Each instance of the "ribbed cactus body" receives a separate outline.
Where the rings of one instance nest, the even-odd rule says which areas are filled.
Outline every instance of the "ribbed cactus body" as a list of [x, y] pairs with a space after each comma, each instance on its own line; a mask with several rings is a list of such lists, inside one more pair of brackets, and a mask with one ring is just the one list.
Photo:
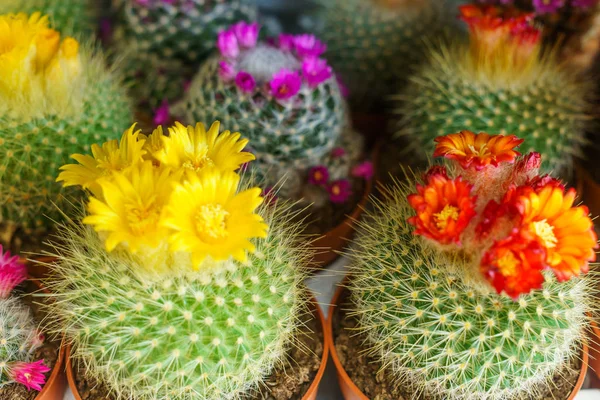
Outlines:
[[358, 317], [358, 329], [369, 337], [365, 347], [386, 366], [386, 372], [400, 384], [412, 385], [428, 394], [445, 399], [523, 399], [535, 390], [537, 384], [549, 381], [560, 367], [577, 356], [586, 318], [589, 282], [583, 278], [560, 283], [548, 275], [544, 288], [520, 297], [518, 301], [494, 293], [477, 283], [460, 255], [446, 256], [414, 235], [406, 219], [411, 212], [405, 196], [415, 188], [396, 188], [376, 214], [370, 215], [358, 236], [352, 253], [351, 280], [349, 286], [353, 308], [351, 315]]
[[386, 96], [393, 94], [395, 90], [403, 86], [411, 72], [425, 59], [425, 40], [440, 30], [440, 12], [438, 6], [428, 1], [411, 1], [396, 5], [385, 5], [386, 1], [368, 0], [334, 0], [321, 2], [325, 5], [322, 15], [322, 30], [319, 34], [328, 46], [325, 56], [348, 88], [353, 106], [360, 107], [362, 112], [386, 106]]
[[95, 33], [98, 28], [99, 3], [94, 0], [3, 0], [0, 6], [0, 13], [19, 12], [31, 13], [38, 12], [49, 16], [51, 26], [65, 34], [69, 34], [80, 36], [81, 34], [88, 35]]
[[14, 298], [9, 298], [5, 299], [0, 299], [0, 340], [2, 345], [0, 347], [0, 386], [11, 382], [8, 376], [8, 366], [13, 363], [18, 362], [27, 362], [31, 360], [31, 350], [38, 339], [38, 333], [29, 309], [21, 303], [20, 299]]

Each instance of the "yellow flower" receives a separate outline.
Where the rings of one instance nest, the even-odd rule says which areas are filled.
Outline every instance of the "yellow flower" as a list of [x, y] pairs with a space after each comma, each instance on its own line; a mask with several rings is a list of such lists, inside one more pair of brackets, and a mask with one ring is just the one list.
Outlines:
[[99, 178], [109, 175], [112, 171], [122, 171], [131, 166], [141, 163], [146, 152], [143, 148], [146, 141], [139, 131], [134, 131], [135, 123], [122, 135], [120, 142], [116, 140], [112, 140], [105, 143], [101, 146], [94, 144], [91, 149], [93, 156], [77, 154], [70, 156], [80, 164], [71, 164], [65, 165], [60, 168], [61, 172], [57, 178], [57, 182], [63, 182], [64, 187], [77, 185], [89, 190], [97, 197], [101, 198], [101, 193], [100, 186], [97, 182]]
[[247, 251], [253, 252], [255, 247], [249, 239], [258, 237], [262, 238], [266, 237], [268, 227], [261, 216], [254, 212], [263, 200], [260, 196], [261, 189], [253, 188], [237, 193], [240, 177], [234, 171], [222, 171], [212, 168], [206, 168], [198, 174], [188, 172], [188, 181], [176, 187], [166, 210], [164, 225], [174, 231], [170, 238], [173, 251], [187, 251], [192, 253], [192, 260], [197, 269], [207, 256], [218, 261], [232, 257], [243, 263], [247, 258]]
[[108, 233], [106, 244], [107, 251], [112, 251], [119, 243], [128, 248], [130, 252], [135, 253], [145, 246], [155, 250], [168, 235], [168, 230], [161, 222], [164, 207], [168, 201], [173, 186], [180, 178], [180, 174], [173, 174], [168, 170], [155, 168], [150, 161], [135, 165], [124, 172], [113, 172], [111, 176], [101, 179], [97, 182], [103, 193], [104, 201], [91, 197], [88, 207], [88, 216], [82, 220], [86, 224], [93, 225], [96, 231]]
[[[169, 135], [163, 135], [162, 129], [154, 131], [149, 140], [149, 144], [153, 144], [151, 150], [153, 157], [163, 165], [176, 169], [181, 169], [199, 172], [206, 167], [215, 167], [221, 170], [236, 170], [244, 163], [254, 160], [254, 156], [250, 153], [242, 151], [248, 142], [248, 139], [240, 139], [241, 135], [237, 133], [232, 133], [225, 131], [219, 134], [220, 123], [215, 121], [207, 132], [202, 123], [197, 123], [195, 127], [190, 126], [186, 127], [176, 121], [176, 125], [168, 129]], [[158, 145], [158, 136], [161, 140], [162, 146]]]

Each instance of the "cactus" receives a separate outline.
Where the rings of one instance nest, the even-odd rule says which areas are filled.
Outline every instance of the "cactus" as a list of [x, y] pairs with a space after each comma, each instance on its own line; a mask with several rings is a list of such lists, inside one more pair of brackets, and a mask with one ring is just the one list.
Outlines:
[[[283, 34], [272, 45], [257, 41], [259, 28], [257, 24], [245, 24], [241, 23], [221, 33], [218, 38], [220, 54], [209, 58], [201, 67], [179, 109], [184, 119], [188, 121], [220, 118], [228, 125], [243, 132], [251, 141], [251, 149], [259, 161], [255, 165], [258, 175], [264, 177], [266, 186], [276, 186], [282, 181], [280, 195], [290, 198], [300, 199], [307, 183], [309, 170], [313, 167], [334, 164], [337, 180], [350, 177], [350, 169], [362, 154], [362, 142], [352, 130], [347, 120], [346, 108], [340, 89], [324, 59], [317, 58], [324, 50], [323, 44], [312, 35], [301, 35], [295, 36]], [[338, 157], [332, 161], [332, 153], [341, 146], [348, 157]]]
[[422, 158], [432, 149], [433, 138], [465, 128], [475, 131], [496, 130], [500, 133], [515, 133], [525, 139], [524, 147], [530, 151], [536, 148], [544, 157], [544, 169], [566, 176], [571, 172], [573, 157], [579, 155], [584, 141], [584, 129], [589, 93], [588, 86], [573, 73], [559, 65], [553, 54], [540, 54], [540, 32], [527, 24], [532, 15], [524, 14], [518, 17], [504, 17], [503, 23], [498, 27], [496, 33], [501, 34], [512, 26], [517, 27], [500, 40], [497, 46], [486, 46], [486, 41], [491, 39], [490, 33], [485, 34], [486, 13], [502, 13], [499, 8], [475, 8], [476, 16], [467, 15], [474, 6], [464, 6], [463, 17], [471, 27], [471, 45], [460, 43], [430, 52], [430, 62], [411, 78], [411, 85], [398, 97], [396, 125], [396, 135], [405, 137], [409, 144], [409, 149]]
[[390, 188], [386, 197], [363, 223], [351, 254], [351, 277], [349, 287], [352, 309], [349, 315], [357, 318], [359, 331], [367, 336], [366, 350], [383, 363], [389, 378], [436, 398], [455, 399], [524, 399], [542, 389], [540, 385], [551, 385], [553, 375], [579, 355], [592, 299], [593, 279], [578, 274], [587, 271], [588, 262], [595, 259], [596, 238], [586, 207], [572, 207], [575, 196], [574, 189], [566, 190], [556, 179], [538, 175], [539, 154], [533, 153], [516, 160], [512, 147], [522, 141], [515, 138], [463, 132], [440, 138], [435, 155], [442, 155], [455, 160], [449, 167], [435, 166], [424, 177], [424, 182], [415, 184], [414, 178]]
[[30, 14], [36, 12], [40, 12], [45, 15], [48, 15], [51, 27], [65, 34], [69, 34], [78, 36], [94, 34], [97, 30], [98, 26], [98, 16], [99, 12], [97, 2], [88, 0], [3, 0], [0, 6], [0, 14], [22, 12]]
[[[256, 7], [248, 0], [207, 1], [203, 0], [178, 0], [172, 1], [152, 0], [144, 2], [132, 0], [114, 0], [114, 6], [118, 16], [115, 34], [116, 53], [126, 56], [124, 69], [127, 80], [133, 84], [133, 97], [147, 101], [154, 109], [163, 99], [171, 102], [180, 98], [183, 94], [185, 80], [189, 79], [199, 65], [215, 48], [215, 42], [218, 32], [235, 22], [256, 18]], [[156, 82], [159, 86], [153, 87]]]
[[[296, 242], [295, 228], [288, 223], [283, 205], [261, 205], [258, 188], [236, 190], [240, 178], [233, 170], [254, 158], [241, 150], [247, 143], [239, 134], [221, 133], [217, 122], [207, 132], [201, 124], [187, 128], [179, 124], [169, 129], [168, 137], [159, 128], [148, 138], [130, 129], [114, 152], [127, 148], [130, 155], [122, 172], [100, 173], [100, 163], [91, 171], [84, 172], [75, 165], [66, 166], [61, 177], [68, 184], [91, 182], [92, 195], [84, 223], [94, 226], [64, 225], [56, 248], [59, 261], [54, 275], [46, 283], [59, 301], [49, 303], [49, 331], [65, 336], [73, 345], [73, 358], [85, 365], [87, 375], [106, 383], [118, 399], [199, 399], [238, 398], [257, 389], [271, 373], [274, 367], [284, 362], [287, 349], [295, 344], [301, 316], [307, 312], [307, 297], [302, 289], [306, 248]], [[191, 153], [184, 144], [191, 139], [198, 153]], [[81, 159], [83, 166], [92, 164]]]
[[[45, 232], [53, 225], [51, 220], [58, 221], [61, 217], [61, 210], [68, 212], [70, 195], [54, 182], [58, 173], [58, 168], [65, 163], [70, 153], [86, 150], [96, 141], [107, 139], [119, 132], [121, 124], [131, 121], [130, 106], [117, 73], [105, 69], [103, 57], [84, 45], [80, 50], [78, 41], [67, 37], [60, 42], [60, 34], [56, 31], [48, 29], [48, 19], [36, 13], [29, 18], [25, 14], [0, 16], [2, 27], [0, 41], [10, 40], [19, 36], [20, 46], [2, 55], [6, 60], [0, 79], [0, 203], [1, 222], [8, 231], [28, 235]], [[35, 50], [38, 56], [33, 60], [26, 55]], [[3, 242], [8, 243], [11, 238], [3, 238]]]
[[441, 30], [443, 15], [439, 2], [424, 0], [397, 1], [393, 0], [321, 0], [324, 6], [320, 16], [322, 21], [319, 33], [327, 45], [326, 57], [340, 77], [343, 83], [348, 86], [352, 106], [363, 111], [372, 111], [387, 105], [386, 98], [404, 85], [411, 72], [425, 60], [425, 42], [433, 39]]

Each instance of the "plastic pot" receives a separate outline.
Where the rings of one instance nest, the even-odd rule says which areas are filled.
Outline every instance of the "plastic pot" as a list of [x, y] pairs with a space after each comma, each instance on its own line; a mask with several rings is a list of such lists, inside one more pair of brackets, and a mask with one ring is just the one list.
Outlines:
[[[311, 384], [302, 398], [302, 400], [316, 400], [319, 386], [325, 371], [329, 354], [329, 346], [326, 320], [315, 298], [313, 298], [311, 302], [311, 306], [313, 317], [319, 321], [319, 324], [323, 333], [323, 352], [319, 368]], [[82, 400], [82, 399], [78, 391], [71, 361], [71, 346], [69, 345], [66, 349], [66, 375], [69, 386], [74, 396], [75, 400]], [[62, 399], [62, 392], [60, 397], [52, 398], [54, 397], [45, 398], [42, 400], [53, 400]]]

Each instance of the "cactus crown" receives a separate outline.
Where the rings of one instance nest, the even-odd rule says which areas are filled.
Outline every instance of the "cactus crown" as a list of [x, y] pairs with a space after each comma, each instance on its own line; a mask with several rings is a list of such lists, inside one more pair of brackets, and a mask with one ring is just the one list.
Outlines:
[[566, 190], [556, 179], [538, 175], [539, 155], [534, 153], [518, 158], [514, 147], [522, 141], [513, 136], [477, 134], [466, 131], [439, 138], [435, 155], [453, 160], [448, 167], [434, 166], [424, 177], [424, 182], [415, 185], [414, 179], [390, 189], [387, 198], [363, 224], [352, 253], [350, 291], [353, 304], [352, 315], [358, 318], [360, 330], [368, 336], [368, 347], [398, 381], [440, 398], [475, 399], [521, 398], [537, 390], [571, 359], [577, 357], [590, 304], [591, 279], [578, 275], [588, 270], [588, 262], [595, 260], [596, 237], [585, 206], [573, 207], [575, 193], [573, 189]]
[[294, 344], [300, 318], [306, 311], [307, 298], [301, 288], [307, 251], [303, 245], [296, 245], [296, 228], [287, 222], [285, 209], [263, 204], [259, 188], [247, 188], [234, 171], [255, 157], [242, 151], [247, 142], [238, 133], [220, 132], [218, 122], [207, 131], [202, 124], [186, 127], [177, 123], [165, 136], [160, 128], [147, 137], [131, 128], [121, 139], [93, 149], [95, 157], [76, 155], [80, 165], [66, 165], [60, 177], [66, 184], [84, 186], [91, 191], [87, 215], [82, 221], [95, 229], [71, 224], [60, 231], [61, 239], [56, 247], [59, 259], [56, 275], [46, 283], [59, 300], [49, 305], [51, 314], [59, 317], [58, 321], [48, 321], [51, 330], [73, 342], [75, 358], [84, 363], [88, 375], [107, 384], [118, 398], [155, 399], [196, 399], [237, 398], [258, 388], [275, 366], [285, 361], [286, 350]]

